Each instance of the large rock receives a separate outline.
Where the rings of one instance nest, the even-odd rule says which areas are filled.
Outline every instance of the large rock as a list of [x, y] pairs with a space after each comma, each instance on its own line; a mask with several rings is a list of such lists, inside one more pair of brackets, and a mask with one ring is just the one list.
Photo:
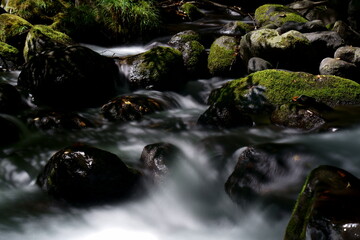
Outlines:
[[292, 30], [280, 35], [276, 30], [270, 29], [262, 29], [250, 32], [243, 37], [240, 42], [240, 55], [246, 65], [251, 57], [257, 57], [265, 59], [278, 68], [283, 68], [293, 70], [301, 70], [303, 71], [313, 67], [311, 59], [311, 46], [309, 41], [302, 33]]
[[18, 81], [18, 86], [33, 95], [35, 103], [58, 108], [75, 108], [96, 106], [105, 102], [116, 94], [120, 76], [118, 68], [112, 59], [106, 58], [91, 50], [85, 47], [79, 46], [70, 46], [68, 47], [59, 47], [49, 51], [43, 52], [33, 57], [27, 62], [19, 76]]
[[190, 41], [200, 41], [200, 35], [196, 32], [192, 30], [187, 30], [178, 33], [171, 37], [171, 38], [168, 43], [171, 46], [181, 51], [182, 47], [183, 49], [184, 44]]
[[229, 177], [225, 184], [225, 190], [232, 200], [242, 205], [259, 201], [268, 204], [278, 204], [282, 207], [291, 209], [291, 205], [294, 197], [300, 189], [300, 183], [304, 181], [307, 171], [307, 164], [309, 152], [303, 146], [288, 144], [271, 144], [264, 144], [253, 147], [248, 147], [242, 151], [233, 172]]
[[14, 70], [20, 68], [20, 67], [23, 62], [23, 60], [20, 53], [18, 49], [4, 42], [0, 42], [0, 71], [3, 70]]
[[116, 97], [106, 104], [102, 106], [101, 111], [105, 118], [111, 121], [131, 121], [143, 119], [144, 115], [151, 114], [158, 111], [161, 111], [169, 107], [166, 103], [154, 98], [148, 97], [141, 95], [130, 95], [124, 96]]
[[205, 48], [200, 42], [196, 41], [190, 41], [185, 43], [182, 49], [182, 54], [185, 68], [189, 77], [194, 79], [206, 76], [208, 71], [207, 70], [207, 54]]
[[254, 17], [256, 22], [259, 26], [265, 26], [270, 24], [275, 25], [279, 27], [283, 24], [290, 21], [295, 22], [305, 22], [309, 21], [304, 18], [297, 12], [283, 5], [277, 4], [266, 4], [261, 6], [256, 9]]
[[20, 17], [13, 14], [9, 14], [5, 13], [0, 15], [0, 42], [4, 42], [15, 47], [21, 51], [23, 48], [26, 36], [32, 27], [32, 24]]
[[117, 199], [121, 199], [128, 196], [134, 188], [141, 175], [139, 172], [126, 166], [126, 164], [117, 156], [109, 152], [86, 145], [79, 144], [64, 148], [53, 155], [49, 160], [43, 170], [39, 175], [37, 179], [37, 184], [45, 191], [54, 197], [75, 203], [93, 203]]
[[[314, 98], [318, 101], [332, 106], [344, 104], [360, 104], [360, 84], [351, 80], [329, 75], [314, 75], [302, 72], [293, 72], [278, 70], [264, 70], [252, 74], [246, 77], [231, 81], [227, 83], [220, 88], [215, 90], [209, 95], [209, 104], [222, 103], [228, 103], [241, 105], [245, 107], [251, 108], [254, 103], [265, 104], [271, 104], [277, 106], [289, 103], [293, 98], [301, 95], [305, 95]], [[257, 88], [258, 93], [254, 92]]]
[[319, 69], [319, 73], [321, 74], [328, 75], [333, 75], [345, 78], [351, 79], [355, 81], [360, 82], [360, 71], [358, 67], [353, 63], [350, 63], [346, 61], [340, 60], [342, 59], [332, 58], [326, 58], [321, 61]]
[[337, 49], [334, 54], [334, 58], [338, 58], [344, 61], [355, 64], [358, 67], [360, 67], [360, 47], [346, 46], [345, 46]]
[[239, 72], [240, 68], [239, 63], [240, 63], [238, 55], [238, 41], [235, 37], [227, 36], [221, 36], [214, 41], [211, 46], [210, 51], [208, 58], [208, 67], [210, 74], [217, 76], [226, 76], [233, 75], [238, 72]]
[[193, 3], [187, 2], [182, 5], [181, 4], [180, 10], [184, 12], [190, 21], [194, 21], [199, 19], [205, 16], [205, 14], [201, 11], [199, 10], [197, 6], [196, 7]]
[[183, 61], [181, 52], [173, 48], [167, 47], [155, 47], [148, 51], [137, 56], [132, 62], [128, 81], [131, 89], [150, 89], [163, 91], [170, 90], [178, 90], [182, 88], [186, 82], [184, 74], [185, 73]]
[[55, 47], [65, 47], [74, 44], [73, 40], [65, 34], [60, 32], [56, 31], [49, 27], [44, 25], [35, 25], [28, 34], [26, 38], [24, 50], [24, 57], [25, 61], [28, 61], [30, 57], [35, 55], [43, 51], [50, 50]]
[[287, 227], [284, 239], [287, 240], [324, 239], [335, 240], [339, 239], [348, 240], [358, 239], [360, 228], [360, 209], [359, 205], [360, 197], [360, 180], [343, 169], [331, 166], [319, 166], [310, 173], [297, 200], [290, 220]]

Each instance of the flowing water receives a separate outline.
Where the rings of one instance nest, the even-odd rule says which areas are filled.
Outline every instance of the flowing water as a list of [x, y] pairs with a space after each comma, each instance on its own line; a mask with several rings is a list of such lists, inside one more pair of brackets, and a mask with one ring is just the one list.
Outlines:
[[[205, 100], [210, 91], [229, 79], [211, 78], [190, 82], [184, 92], [178, 94], [170, 92], [139, 91], [143, 94], [162, 99], [169, 99], [176, 104], [174, 108], [147, 116], [142, 121], [123, 123], [109, 123], [102, 119], [98, 109], [92, 109], [80, 113], [98, 123], [98, 127], [75, 131], [40, 132], [29, 129], [18, 120], [12, 119], [22, 129], [23, 137], [20, 142], [1, 151], [0, 159], [0, 239], [9, 240], [64, 240], [95, 240], [99, 239], [154, 240], [231, 240], [235, 239], [250, 240], [262, 239], [277, 240], [282, 238], [291, 213], [290, 209], [282, 209], [272, 205], [262, 205], [255, 202], [244, 208], [231, 201], [224, 190], [224, 184], [236, 164], [237, 157], [246, 146], [267, 143], [291, 143], [311, 150], [311, 154], [305, 156], [308, 169], [324, 164], [336, 165], [360, 177], [359, 144], [360, 124], [338, 131], [308, 134], [266, 125], [220, 131], [200, 129], [195, 126], [197, 119], [206, 109]], [[139, 160], [142, 150], [146, 145], [159, 142], [169, 142], [179, 147], [184, 154], [175, 171], [161, 184], [147, 186], [147, 193], [130, 200], [98, 206], [79, 208], [56, 202], [38, 189], [35, 183], [37, 175], [50, 157], [58, 150], [76, 142], [84, 142], [111, 152], [117, 155], [129, 165], [140, 165]], [[94, 46], [89, 46], [105, 55], [116, 54], [120, 56], [135, 54], [146, 50], [145, 46], [118, 47], [106, 49]], [[281, 188], [289, 182], [299, 182], [299, 190], [307, 172], [290, 176], [275, 187]], [[0, 73], [0, 78], [16, 85], [18, 72]], [[295, 202], [296, 194], [291, 197]]]

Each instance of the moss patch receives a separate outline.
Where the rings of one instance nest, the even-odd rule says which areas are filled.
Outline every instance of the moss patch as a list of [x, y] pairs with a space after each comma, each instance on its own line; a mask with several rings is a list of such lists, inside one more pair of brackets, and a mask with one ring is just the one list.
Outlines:
[[286, 22], [292, 21], [299, 22], [303, 23], [309, 21], [304, 18], [298, 13], [291, 9], [283, 5], [277, 4], [265, 4], [256, 9], [255, 13], [255, 17], [254, 15], [256, 21], [259, 26], [264, 26], [269, 24], [273, 24], [277, 26], [281, 26], [282, 25]]
[[0, 17], [0, 41], [8, 43], [11, 39], [15, 37], [26, 33], [32, 28], [32, 24], [20, 17], [13, 14], [1, 14]]
[[19, 56], [19, 50], [16, 48], [3, 42], [0, 42], [0, 56], [5, 59], [9, 60], [16, 61]]
[[190, 3], [186, 3], [182, 5], [180, 9], [185, 13], [186, 13], [190, 20], [193, 21], [198, 19], [204, 16], [204, 15], [194, 4]]
[[228, 101], [241, 103], [245, 99], [250, 91], [252, 89], [261, 87], [264, 91], [263, 94], [269, 103], [277, 106], [291, 102], [292, 98], [296, 96], [305, 95], [332, 106], [344, 104], [360, 104], [360, 85], [354, 81], [330, 75], [314, 75], [302, 72], [292, 72], [277, 70], [264, 70], [252, 74], [244, 78], [234, 80], [226, 84], [221, 88], [216, 90], [210, 95], [209, 102], [211, 103]]

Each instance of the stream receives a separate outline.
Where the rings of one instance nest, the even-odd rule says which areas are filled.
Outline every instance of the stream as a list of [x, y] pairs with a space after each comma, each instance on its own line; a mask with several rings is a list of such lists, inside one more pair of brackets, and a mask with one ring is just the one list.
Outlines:
[[[22, 129], [23, 137], [21, 141], [0, 151], [0, 240], [95, 240], [99, 239], [154, 240], [255, 240], [259, 239], [276, 240], [282, 239], [291, 214], [291, 209], [280, 209], [276, 206], [259, 204], [255, 202], [245, 208], [239, 206], [231, 200], [224, 190], [224, 184], [233, 170], [239, 155], [246, 146], [271, 143], [290, 143], [312, 149], [306, 161], [310, 170], [322, 164], [333, 165], [344, 169], [360, 177], [359, 143], [360, 133], [360, 123], [349, 128], [319, 133], [306, 133], [267, 125], [227, 130], [217, 130], [201, 129], [195, 126], [198, 118], [207, 109], [206, 98], [211, 91], [230, 79], [215, 78], [190, 81], [182, 93], [149, 91], [141, 91], [135, 92], [161, 99], [171, 99], [178, 107], [146, 116], [143, 120], [124, 123], [110, 123], [101, 118], [99, 109], [89, 109], [80, 113], [98, 124], [98, 127], [74, 131], [64, 131], [42, 132], [29, 129], [17, 119], [12, 119]], [[169, 142], [179, 147], [184, 154], [175, 171], [163, 184], [147, 186], [147, 193], [140, 197], [120, 202], [89, 207], [75, 207], [56, 202], [40, 190], [35, 183], [36, 177], [51, 156], [57, 151], [76, 142], [83, 142], [116, 154], [126, 163], [133, 166], [140, 165], [139, 158], [144, 147], [149, 144], [160, 142]], [[85, 45], [104, 55], [126, 56], [144, 52], [149, 45], [119, 46], [108, 48]], [[188, 28], [212, 31], [237, 16], [230, 15], [227, 19], [204, 19], [194, 23], [177, 26], [178, 31]], [[15, 85], [19, 72], [0, 73], [0, 79]], [[291, 197], [295, 204], [296, 194]], [[162, 41], [167, 38], [160, 38], [155, 41]], [[285, 179], [289, 182], [299, 179]], [[304, 177], [298, 187], [300, 190]]]

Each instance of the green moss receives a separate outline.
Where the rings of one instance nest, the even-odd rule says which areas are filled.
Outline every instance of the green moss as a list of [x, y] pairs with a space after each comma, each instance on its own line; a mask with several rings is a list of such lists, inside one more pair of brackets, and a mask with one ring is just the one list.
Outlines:
[[27, 21], [22, 18], [17, 16], [13, 14], [1, 14], [0, 17], [0, 41], [4, 42], [8, 42], [8, 41], [17, 36], [24, 34], [29, 31], [32, 27], [32, 25]]
[[16, 60], [18, 58], [19, 54], [19, 50], [16, 48], [3, 42], [0, 42], [0, 56], [6, 59], [11, 60]]
[[304, 95], [315, 98], [317, 100], [333, 106], [343, 104], [360, 104], [360, 85], [354, 81], [334, 76], [326, 75], [314, 75], [302, 72], [292, 72], [277, 70], [264, 70], [252, 74], [244, 78], [234, 80], [224, 85], [223, 87], [212, 94], [209, 99], [209, 103], [228, 101], [236, 101], [241, 103], [249, 92], [249, 90], [260, 86], [265, 89], [264, 95], [269, 103], [277, 106], [291, 102], [292, 98], [296, 96]]
[[240, 29], [244, 34], [253, 30], [253, 27], [246, 23], [242, 21], [236, 21], [236, 25], [237, 29]]
[[269, 24], [274, 24], [278, 26], [280, 26], [289, 21], [301, 22], [301, 23], [309, 21], [293, 10], [283, 5], [277, 4], [265, 4], [256, 9], [255, 14], [254, 16], [259, 26], [263, 26]]
[[190, 41], [189, 44], [191, 49], [191, 53], [189, 58], [187, 59], [186, 63], [187, 67], [189, 67], [196, 66], [199, 62], [199, 58], [204, 54], [205, 48], [202, 44], [197, 41]]
[[194, 4], [188, 2], [184, 4], [183, 4], [180, 9], [185, 13], [186, 13], [191, 21], [196, 20], [200, 18], [204, 15]]
[[215, 42], [211, 45], [210, 52], [208, 58], [208, 68], [211, 74], [214, 75], [220, 75], [224, 73], [226, 73], [230, 71], [231, 67], [235, 61], [237, 56], [237, 42], [235, 38], [227, 36], [223, 36], [215, 40]]

